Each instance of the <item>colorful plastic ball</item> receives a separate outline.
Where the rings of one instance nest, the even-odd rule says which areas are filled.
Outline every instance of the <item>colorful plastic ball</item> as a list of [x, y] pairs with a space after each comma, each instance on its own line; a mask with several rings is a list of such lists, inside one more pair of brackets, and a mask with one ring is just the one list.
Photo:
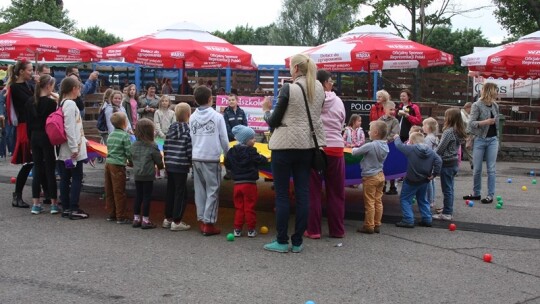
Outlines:
[[497, 201], [497, 204], [503, 205], [504, 203], [505, 202], [501, 199], [502, 200]]
[[474, 206], [474, 202], [473, 201], [469, 201], [468, 207], [469, 205], [469, 207], [473, 207]]
[[527, 187], [526, 186], [522, 186], [521, 189], [523, 191], [527, 191]]
[[266, 226], [262, 226], [260, 229], [260, 233], [263, 234], [267, 234], [269, 230], [268, 229]]
[[455, 231], [457, 227], [454, 223], [450, 223], [452, 224], [449, 224], [449, 231]]
[[535, 179], [533, 179], [532, 182], [533, 185], [536, 185], [537, 184], [537, 180]]
[[233, 233], [229, 233], [228, 235], [227, 233], [227, 241], [234, 241], [235, 238]]
[[496, 209], [502, 209], [503, 205], [502, 207], [502, 204], [497, 204], [496, 207]]
[[530, 173], [531, 176], [535, 176], [535, 171], [531, 170]]
[[507, 181], [507, 183], [512, 183], [512, 179], [510, 178], [508, 178]]
[[497, 201], [502, 201], [502, 197], [500, 196], [498, 196], [496, 197]]
[[315, 302], [310, 300], [308, 302], [307, 300], [305, 304], [315, 304]]
[[16, 178], [15, 177], [11, 177], [10, 181], [12, 184], [16, 183]]
[[465, 200], [465, 205], [467, 205], [468, 206], [470, 201], [469, 200]]
[[488, 253], [484, 254], [483, 258], [484, 262], [491, 263], [492, 261], [492, 255]]

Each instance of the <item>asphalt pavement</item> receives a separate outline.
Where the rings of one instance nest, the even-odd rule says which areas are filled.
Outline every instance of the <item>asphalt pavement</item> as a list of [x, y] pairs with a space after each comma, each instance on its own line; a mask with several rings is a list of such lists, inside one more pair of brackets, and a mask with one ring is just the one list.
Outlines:
[[[86, 165], [81, 207], [91, 215], [87, 220], [73, 221], [49, 214], [31, 215], [29, 209], [12, 208], [10, 203], [14, 185], [9, 183], [20, 167], [0, 160], [0, 225], [0, 303], [305, 303], [310, 300], [317, 304], [326, 303], [540, 303], [540, 185], [533, 185], [530, 171], [540, 172], [540, 163], [523, 163], [501, 162], [497, 164], [497, 192], [504, 200], [503, 208], [477, 203], [472, 207], [466, 206], [460, 197], [472, 191], [472, 175], [465, 162], [456, 178], [455, 231], [448, 231], [448, 222], [438, 223], [432, 228], [417, 227], [413, 229], [396, 228], [393, 224], [400, 216], [398, 196], [385, 196], [382, 234], [366, 235], [355, 232], [363, 218], [362, 188], [346, 188], [346, 236], [342, 239], [328, 238], [326, 219], [323, 219], [323, 237], [319, 240], [306, 239], [304, 252], [282, 254], [264, 251], [261, 247], [275, 237], [275, 220], [273, 212], [273, 193], [270, 182], [259, 181], [260, 200], [257, 207], [258, 227], [267, 226], [271, 233], [253, 238], [241, 237], [231, 242], [226, 240], [226, 234], [232, 230], [234, 210], [232, 206], [232, 181], [222, 181], [218, 225], [225, 231], [219, 236], [203, 237], [195, 227], [188, 231], [174, 232], [163, 229], [143, 230], [107, 222], [103, 198], [103, 169], [101, 163], [94, 168]], [[166, 180], [157, 180], [155, 184], [151, 218], [155, 223], [162, 223]], [[184, 221], [196, 227], [196, 217], [191, 193]], [[26, 185], [23, 196], [26, 201], [30, 201], [31, 189]], [[127, 187], [131, 203], [134, 186], [131, 180]], [[494, 257], [490, 264], [482, 260], [486, 252]], [[437, 193], [437, 201], [442, 202], [440, 187]], [[290, 229], [295, 221], [291, 218]]]

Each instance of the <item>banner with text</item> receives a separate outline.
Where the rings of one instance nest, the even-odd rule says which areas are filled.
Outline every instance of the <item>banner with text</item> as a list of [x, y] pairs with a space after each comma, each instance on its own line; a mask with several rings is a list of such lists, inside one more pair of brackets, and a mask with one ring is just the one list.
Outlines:
[[[243, 109], [246, 114], [249, 128], [250, 126], [256, 133], [262, 133], [269, 130], [269, 128], [263, 117], [262, 104], [264, 97], [260, 96], [238, 96], [238, 106]], [[216, 95], [216, 110], [222, 113], [227, 106], [228, 108], [228, 100], [229, 96], [225, 95]]]
[[481, 89], [482, 91], [483, 84], [487, 82], [494, 83], [498, 86], [499, 90], [499, 98], [540, 98], [540, 79], [533, 80], [531, 79], [527, 79], [523, 80], [519, 79], [514, 80], [510, 79], [488, 79], [481, 77], [473, 77], [474, 81], [473, 85], [474, 89], [473, 96], [480, 95]]

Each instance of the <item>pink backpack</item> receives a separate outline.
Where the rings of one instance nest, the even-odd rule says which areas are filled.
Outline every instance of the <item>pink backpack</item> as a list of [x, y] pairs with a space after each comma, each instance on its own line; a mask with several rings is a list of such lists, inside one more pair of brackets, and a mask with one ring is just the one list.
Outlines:
[[64, 123], [64, 114], [62, 110], [63, 102], [62, 102], [57, 109], [57, 110], [49, 115], [46, 120], [45, 129], [47, 135], [52, 145], [61, 145], [67, 141], [67, 137], [65, 132]]

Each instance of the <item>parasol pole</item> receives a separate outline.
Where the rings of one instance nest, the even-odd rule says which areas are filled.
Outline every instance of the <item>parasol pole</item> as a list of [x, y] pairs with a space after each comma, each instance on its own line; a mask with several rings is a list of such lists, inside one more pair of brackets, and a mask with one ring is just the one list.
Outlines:
[[[530, 95], [529, 106], [532, 106], [533, 90], [533, 88], [534, 82], [532, 78], [530, 78], [531, 82], [531, 90]], [[529, 121], [531, 121], [531, 111], [529, 111]]]
[[371, 76], [370, 61], [368, 61], [368, 91], [367, 98], [369, 99], [371, 95]]

